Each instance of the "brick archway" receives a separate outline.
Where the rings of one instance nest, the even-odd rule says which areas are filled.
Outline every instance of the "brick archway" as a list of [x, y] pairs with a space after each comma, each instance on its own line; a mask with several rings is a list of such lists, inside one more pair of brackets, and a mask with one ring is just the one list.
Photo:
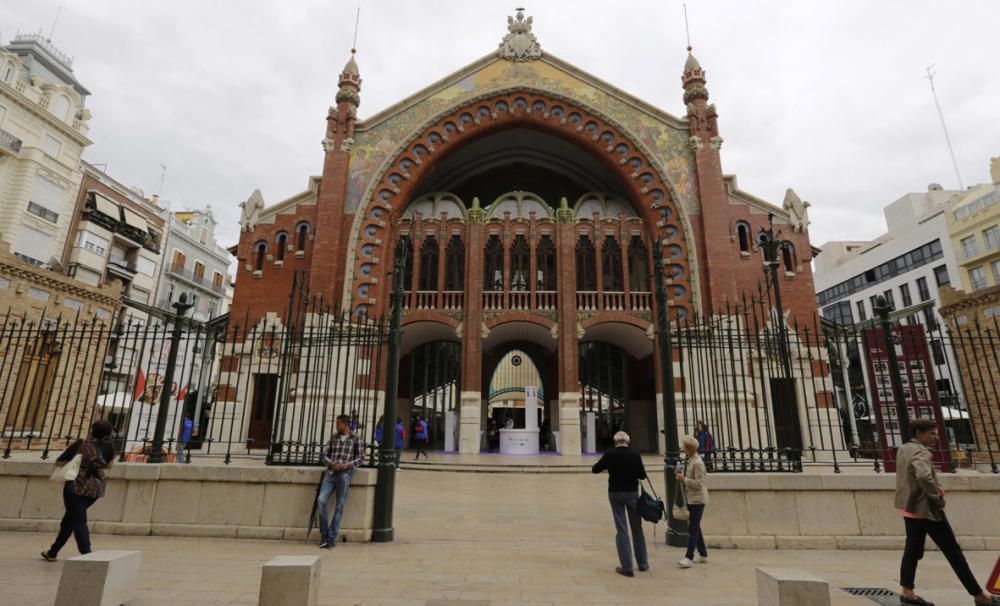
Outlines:
[[537, 129], [563, 137], [601, 160], [620, 178], [639, 217], [643, 219], [649, 232], [661, 234], [665, 241], [664, 255], [669, 265], [667, 274], [679, 276], [670, 286], [674, 305], [692, 311], [695, 257], [693, 247], [671, 185], [645, 148], [611, 120], [581, 103], [541, 91], [524, 88], [499, 92], [466, 101], [435, 119], [397, 153], [368, 188], [367, 205], [358, 209], [354, 224], [353, 264], [351, 268], [349, 300], [356, 312], [361, 305], [367, 312], [381, 309], [386, 303], [385, 291], [392, 281], [378, 280], [392, 261], [392, 225], [405, 209], [424, 176], [442, 159], [472, 141], [505, 128], [522, 127]]

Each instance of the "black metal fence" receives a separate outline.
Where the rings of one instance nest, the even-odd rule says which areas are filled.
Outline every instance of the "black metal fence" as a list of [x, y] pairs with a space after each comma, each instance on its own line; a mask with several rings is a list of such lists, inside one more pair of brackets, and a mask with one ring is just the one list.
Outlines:
[[[846, 465], [866, 465], [877, 471], [892, 470], [893, 450], [904, 440], [903, 411], [907, 419], [928, 418], [938, 421], [942, 440], [932, 449], [943, 470], [972, 467], [998, 472], [1000, 435], [1000, 326], [996, 319], [949, 326], [937, 320], [928, 305], [893, 312], [891, 318], [844, 326], [812, 315], [786, 318], [777, 304], [771, 282], [765, 280], [757, 290], [710, 314], [691, 317], [672, 326], [679, 389], [675, 398], [683, 433], [696, 434], [701, 421], [712, 436], [712, 448], [706, 459], [712, 472], [802, 471], [804, 465], [830, 465], [836, 472]], [[885, 326], [889, 325], [895, 364], [888, 362]], [[898, 378], [899, 393], [892, 384]]]
[[[257, 457], [276, 464], [315, 464], [334, 430], [337, 415], [350, 415], [352, 427], [370, 447], [383, 401], [388, 327], [383, 318], [356, 318], [314, 295], [296, 278], [287, 310], [257, 318], [220, 318], [207, 324], [147, 308], [129, 311], [117, 326], [59, 318], [37, 321], [7, 316], [0, 327], [0, 417], [3, 421], [4, 458], [16, 450], [38, 451], [46, 459], [86, 432], [93, 419], [106, 418], [112, 422], [117, 449], [123, 460], [145, 460], [156, 451], [168, 462], [194, 455], [220, 457], [227, 463], [238, 457]], [[156, 435], [157, 420], [165, 415], [162, 437]], [[374, 463], [374, 452], [369, 448], [365, 463]], [[171, 341], [176, 340], [176, 356], [170, 357]]]

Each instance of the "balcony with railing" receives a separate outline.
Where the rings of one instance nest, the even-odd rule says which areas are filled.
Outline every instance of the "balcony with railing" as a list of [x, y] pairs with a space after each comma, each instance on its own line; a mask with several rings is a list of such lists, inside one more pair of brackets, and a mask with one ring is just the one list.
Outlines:
[[174, 263], [168, 266], [168, 272], [188, 282], [198, 286], [208, 291], [221, 295], [225, 293], [225, 289], [224, 284], [209, 283], [203, 274], [196, 273], [177, 263]]
[[20, 152], [22, 145], [22, 141], [7, 131], [0, 129], [0, 151], [15, 155]]

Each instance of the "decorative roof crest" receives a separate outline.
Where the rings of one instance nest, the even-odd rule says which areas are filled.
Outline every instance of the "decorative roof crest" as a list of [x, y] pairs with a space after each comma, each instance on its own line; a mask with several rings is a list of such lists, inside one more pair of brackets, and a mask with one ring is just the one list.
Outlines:
[[516, 18], [508, 15], [508, 32], [500, 44], [496, 55], [500, 58], [516, 62], [532, 61], [541, 58], [542, 52], [540, 45], [535, 35], [531, 33], [533, 17], [524, 17], [524, 8], [516, 8]]

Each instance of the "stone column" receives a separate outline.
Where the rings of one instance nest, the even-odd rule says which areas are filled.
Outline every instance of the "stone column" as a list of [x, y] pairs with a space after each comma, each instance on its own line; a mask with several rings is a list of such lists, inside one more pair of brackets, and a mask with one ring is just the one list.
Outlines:
[[483, 266], [485, 226], [481, 223], [467, 223], [466, 228], [465, 248], [466, 252], [464, 314], [461, 330], [462, 355], [459, 433], [459, 453], [464, 454], [478, 454], [480, 450], [482, 383], [482, 331], [482, 314], [484, 270]]
[[559, 412], [560, 454], [575, 456], [581, 454], [580, 421], [580, 397], [578, 372], [579, 356], [577, 326], [578, 322], [576, 304], [575, 223], [560, 223], [557, 230], [558, 320], [557, 354], [560, 360], [558, 384], [559, 388]]

